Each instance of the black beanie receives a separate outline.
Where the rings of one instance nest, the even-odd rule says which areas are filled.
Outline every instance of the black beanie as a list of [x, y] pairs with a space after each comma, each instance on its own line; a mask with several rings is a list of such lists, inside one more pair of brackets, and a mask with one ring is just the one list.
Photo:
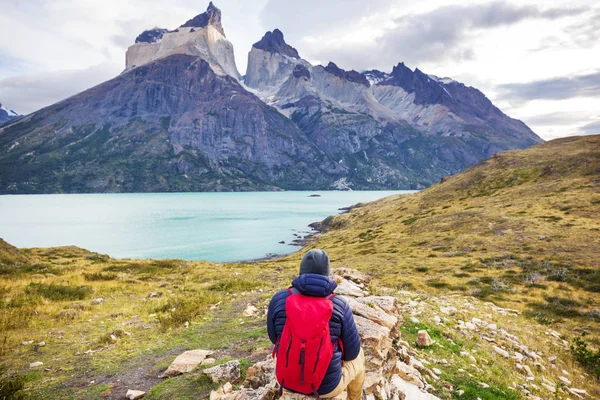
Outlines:
[[319, 249], [310, 250], [304, 255], [300, 265], [300, 275], [307, 273], [313, 273], [328, 276], [330, 272], [330, 262], [328, 254], [324, 251]]

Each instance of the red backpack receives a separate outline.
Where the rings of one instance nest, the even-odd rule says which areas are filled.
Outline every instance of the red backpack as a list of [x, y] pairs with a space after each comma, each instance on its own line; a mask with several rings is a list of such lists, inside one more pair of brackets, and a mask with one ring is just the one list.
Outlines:
[[281, 386], [302, 394], [318, 394], [317, 390], [321, 384], [331, 361], [334, 349], [330, 334], [329, 322], [333, 311], [333, 303], [331, 299], [335, 294], [325, 298], [308, 296], [293, 293], [291, 289], [287, 290], [292, 294], [286, 300], [286, 320], [282, 334], [274, 351], [277, 351], [276, 370], [277, 380]]

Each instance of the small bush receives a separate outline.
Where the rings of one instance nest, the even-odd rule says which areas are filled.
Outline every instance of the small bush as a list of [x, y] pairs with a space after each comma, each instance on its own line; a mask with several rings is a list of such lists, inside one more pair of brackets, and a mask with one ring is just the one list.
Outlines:
[[209, 290], [214, 291], [237, 293], [245, 291], [249, 291], [258, 288], [262, 286], [262, 282], [257, 281], [253, 281], [242, 279], [227, 279], [225, 280], [221, 280], [213, 284], [209, 288]]
[[594, 375], [598, 378], [600, 378], [600, 349], [597, 349], [595, 352], [589, 349], [587, 344], [584, 338], [586, 335], [585, 331], [581, 336], [573, 339], [573, 343], [570, 347], [573, 354], [576, 360], [584, 366], [584, 368]]
[[85, 273], [83, 274], [86, 280], [91, 281], [108, 281], [116, 279], [119, 276], [115, 273], [107, 273], [98, 272], [94, 273]]
[[58, 301], [65, 300], [81, 300], [85, 299], [90, 295], [92, 290], [89, 286], [71, 286], [56, 284], [50, 284], [31, 282], [26, 288], [26, 293], [30, 295], [38, 295], [45, 298]]
[[8, 372], [8, 368], [5, 364], [0, 364], [0, 400], [15, 400], [24, 399], [25, 395], [23, 392], [25, 381], [22, 376], [11, 376]]
[[188, 293], [173, 298], [170, 298], [163, 304], [155, 309], [158, 314], [157, 318], [162, 328], [165, 329], [180, 327], [186, 322], [190, 322], [194, 319], [204, 314], [208, 306], [218, 302], [218, 297], [212, 293], [202, 292]]

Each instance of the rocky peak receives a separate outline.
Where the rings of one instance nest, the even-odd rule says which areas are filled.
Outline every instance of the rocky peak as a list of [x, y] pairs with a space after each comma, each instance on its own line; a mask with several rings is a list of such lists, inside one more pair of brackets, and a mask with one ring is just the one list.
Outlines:
[[14, 111], [4, 107], [0, 102], [0, 124], [2, 124], [15, 118], [19, 117], [20, 115]]
[[340, 68], [333, 62], [329, 62], [329, 64], [325, 67], [325, 71], [334, 75], [342, 79], [344, 79], [354, 83], [358, 83], [367, 87], [370, 87], [370, 83], [366, 77], [362, 74], [354, 70], [347, 71]]
[[305, 77], [310, 79], [311, 75], [310, 76], [310, 71], [304, 66], [300, 64], [299, 64], [297, 65], [296, 65], [292, 73], [295, 78]]
[[296, 49], [286, 43], [284, 39], [283, 33], [278, 29], [274, 29], [271, 33], [271, 31], [266, 32], [262, 39], [254, 44], [253, 47], [262, 50], [267, 51], [271, 53], [278, 53], [286, 55], [290, 57], [298, 59], [300, 58], [299, 54]]
[[389, 74], [386, 73], [375, 69], [371, 70], [367, 70], [362, 73], [367, 79], [370, 83], [372, 85], [374, 85], [385, 80], [389, 78]]
[[225, 35], [224, 30], [221, 23], [221, 10], [213, 5], [211, 0], [206, 11], [207, 12], [202, 13], [191, 19], [181, 26], [182, 27], [202, 28], [211, 25], [217, 29], [224, 37]]
[[400, 87], [409, 93], [415, 93], [415, 98], [414, 102], [421, 105], [442, 104], [448, 105], [454, 101], [450, 95], [439, 82], [431, 78], [417, 68], [414, 72], [402, 62], [393, 68], [390, 78], [378, 84], [383, 85], [391, 85]]
[[165, 29], [156, 27], [154, 28], [143, 32], [136, 38], [135, 43], [147, 43], [151, 44], [159, 42], [167, 31], [169, 30]]

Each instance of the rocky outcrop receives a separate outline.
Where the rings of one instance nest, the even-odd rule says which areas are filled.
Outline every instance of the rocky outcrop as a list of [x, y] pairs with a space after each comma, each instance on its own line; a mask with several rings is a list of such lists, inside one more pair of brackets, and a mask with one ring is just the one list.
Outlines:
[[221, 11], [217, 8], [211, 2], [205, 12], [188, 21], [173, 31], [157, 28], [143, 32], [136, 40], [135, 44], [129, 47], [126, 53], [126, 70], [145, 65], [153, 61], [177, 54], [186, 54], [199, 57], [208, 62], [214, 72], [220, 75], [228, 75], [239, 80], [241, 76], [237, 69], [233, 52], [233, 46], [226, 38], [221, 22]]
[[183, 28], [205, 28], [210, 25], [217, 29], [224, 37], [225, 33], [221, 23], [221, 10], [214, 6], [211, 0], [208, 6], [206, 12], [202, 13], [191, 19], [181, 26]]
[[[367, 375], [364, 387], [368, 400], [396, 399], [425, 400], [434, 400], [438, 398], [426, 391], [430, 388], [422, 374], [435, 374], [414, 357], [409, 345], [400, 338], [399, 326], [403, 321], [397, 299], [390, 296], [370, 296], [364, 288], [370, 278], [359, 272], [344, 268], [332, 271], [332, 277], [343, 287], [356, 286], [363, 289], [346, 295], [352, 307], [367, 363]], [[274, 400], [278, 398], [278, 385], [275, 378], [275, 361], [270, 357], [249, 368], [242, 388], [236, 391], [232, 390], [231, 385], [227, 383], [211, 393], [210, 400], [250, 399], [255, 400]], [[307, 400], [313, 398], [284, 390], [282, 399], [291, 400]]]
[[270, 31], [267, 32], [260, 41], [256, 42], [253, 46], [254, 48], [270, 52], [271, 53], [277, 53], [285, 55], [294, 58], [298, 59], [300, 57], [296, 49], [286, 43], [284, 39], [283, 33], [278, 29], [274, 29], [272, 32]]

